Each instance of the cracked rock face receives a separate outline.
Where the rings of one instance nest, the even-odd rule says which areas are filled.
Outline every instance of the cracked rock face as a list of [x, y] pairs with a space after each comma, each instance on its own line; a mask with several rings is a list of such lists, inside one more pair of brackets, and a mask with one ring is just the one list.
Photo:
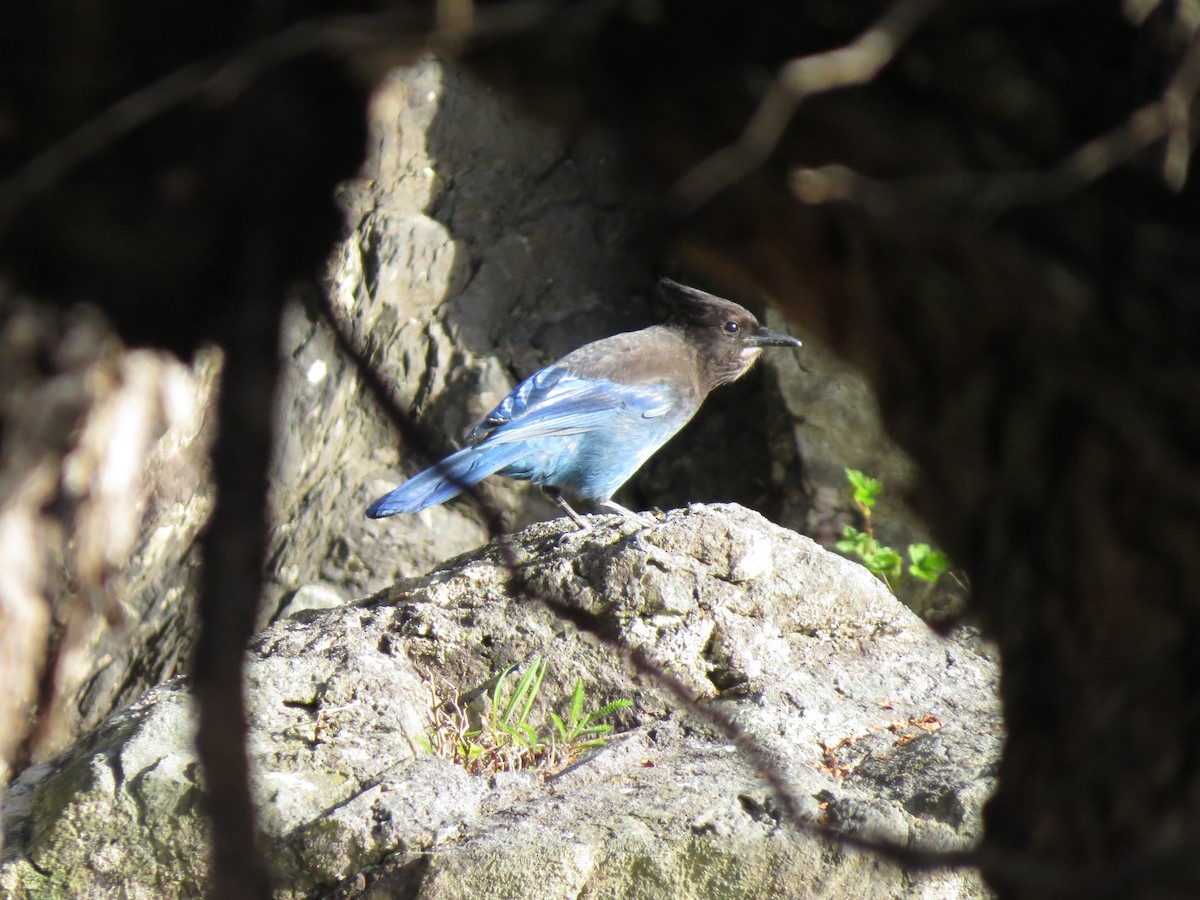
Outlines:
[[[573, 138], [516, 112], [509, 102], [452, 68], [428, 60], [395, 72], [381, 84], [371, 108], [372, 138], [362, 176], [341, 190], [349, 226], [330, 263], [329, 298], [344, 326], [441, 454], [457, 447], [463, 433], [524, 377], [590, 340], [653, 323], [666, 313], [645, 298], [661, 250], [650, 237], [649, 214], [623, 184], [621, 154], [602, 134]], [[41, 595], [57, 596], [53, 620], [70, 623], [55, 679], [59, 694], [32, 758], [39, 761], [184, 667], [194, 647], [197, 538], [213, 502], [206, 455], [214, 418], [209, 399], [220, 370], [219, 353], [205, 351], [188, 367], [161, 354], [122, 349], [96, 315], [36, 316], [0, 293], [0, 413], [8, 440], [0, 459], [1, 642], [0, 669], [10, 700], [0, 697], [1, 775], [19, 745], [51, 621]], [[366, 520], [367, 503], [433, 461], [398, 439], [325, 328], [293, 304], [285, 315], [268, 556], [260, 625], [300, 609], [329, 608], [414, 575], [486, 541], [486, 530], [469, 504], [450, 502], [401, 519]], [[886, 543], [902, 547], [915, 535], [891, 528], [906, 466], [885, 448], [865, 385], [807, 342], [801, 354], [770, 354], [748, 377], [713, 394], [695, 419], [624, 487], [622, 501], [637, 509], [707, 500], [740, 501], [832, 544], [850, 517], [842, 466], [859, 466], [888, 484], [875, 524]], [[492, 478], [482, 487], [516, 525], [558, 514], [539, 492], [510, 479]], [[60, 484], [75, 518], [67, 541], [52, 510]], [[750, 553], [740, 577], [752, 577], [765, 562]], [[57, 359], [52, 372], [40, 372], [37, 359]]]
[[[569, 535], [566, 521], [543, 523], [352, 606], [301, 612], [261, 633], [250, 650], [249, 686], [256, 793], [279, 896], [578, 896], [700, 897], [769, 895], [974, 897], [985, 893], [973, 873], [908, 873], [814, 834], [825, 829], [934, 849], [967, 847], [975, 840], [1000, 741], [995, 666], [961, 643], [936, 637], [863, 569], [738, 506], [697, 506], [669, 513], [653, 528], [638, 530], [616, 517], [597, 518], [591, 535]], [[26, 771], [4, 806], [11, 844], [0, 874], [0, 890], [11, 896], [190, 895], [202, 891], [206, 856], [188, 699], [182, 685], [169, 682], [104, 724], [54, 764]], [[549, 662], [531, 722], [563, 708], [577, 678], [584, 679], [589, 709], [620, 697], [632, 699], [609, 745], [561, 770], [473, 775], [420, 749], [429, 728], [429, 680], [453, 687], [467, 704], [508, 665], [525, 666], [536, 653]], [[512, 593], [515, 581], [612, 622], [625, 643], [642, 650], [740, 728], [778, 769], [806, 825], [796, 829], [752, 764], [698, 712], [682, 710], [653, 680], [631, 674], [619, 651], [577, 631], [532, 597]]]

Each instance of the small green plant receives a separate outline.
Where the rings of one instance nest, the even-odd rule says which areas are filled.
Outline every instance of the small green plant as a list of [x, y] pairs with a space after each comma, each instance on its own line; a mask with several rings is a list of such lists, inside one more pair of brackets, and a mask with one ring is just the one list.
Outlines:
[[519, 749], [519, 754], [527, 754], [535, 758], [542, 749], [537, 732], [528, 722], [529, 713], [539, 691], [545, 674], [547, 663], [541, 656], [535, 656], [531, 664], [520, 677], [516, 686], [506, 699], [503, 695], [503, 686], [508, 675], [516, 665], [507, 666], [497, 679], [492, 693], [489, 716], [484, 725], [491, 729], [490, 736], [491, 743], [499, 746], [507, 742]]
[[911, 544], [908, 549], [910, 564], [907, 569], [908, 573], [930, 583], [936, 583], [940, 575], [945, 574], [950, 568], [950, 561], [944, 552], [931, 548], [927, 543]]
[[515, 665], [507, 666], [497, 677], [485, 711], [476, 715], [463, 706], [456, 691], [450, 691], [450, 699], [444, 699], [431, 676], [425, 683], [430, 696], [429, 713], [432, 727], [427, 737], [418, 738], [418, 743], [430, 754], [459, 763], [472, 773], [515, 771], [538, 767], [548, 768], [572, 760], [581, 753], [604, 744], [613, 726], [601, 721], [620, 709], [632, 706], [632, 700], [620, 699], [588, 713], [584, 713], [584, 687], [582, 678], [576, 681], [565, 721], [554, 713], [549, 713], [553, 727], [536, 728], [529, 719], [547, 670], [548, 662], [539, 655], [533, 658], [510, 692], [504, 688]]
[[[904, 557], [896, 550], [881, 544], [875, 539], [872, 522], [872, 511], [882, 489], [881, 481], [849, 467], [845, 472], [852, 489], [852, 498], [863, 519], [863, 531], [847, 524], [843, 530], [843, 539], [834, 544], [838, 551], [849, 556], [857, 556], [866, 568], [879, 577], [892, 589], [904, 573]], [[909, 545], [908, 550], [909, 565], [906, 570], [910, 575], [934, 584], [951, 566], [945, 554], [923, 543]]]
[[599, 722], [618, 710], [632, 706], [632, 701], [627, 699], [618, 699], [590, 713], [583, 713], [584, 697], [584, 686], [582, 678], [576, 680], [567, 718], [565, 721], [553, 712], [549, 713], [557, 732], [556, 739], [563, 746], [576, 748], [580, 750], [601, 746], [606, 742], [606, 736], [612, 731], [613, 725]]

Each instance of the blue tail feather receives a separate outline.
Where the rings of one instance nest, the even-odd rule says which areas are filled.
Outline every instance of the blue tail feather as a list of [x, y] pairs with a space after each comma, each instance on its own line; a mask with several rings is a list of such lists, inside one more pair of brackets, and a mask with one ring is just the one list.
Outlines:
[[423, 471], [372, 503], [365, 512], [369, 518], [380, 518], [402, 513], [414, 513], [431, 506], [445, 502], [521, 457], [528, 449], [518, 444], [489, 444], [485, 442], [459, 450], [437, 464]]

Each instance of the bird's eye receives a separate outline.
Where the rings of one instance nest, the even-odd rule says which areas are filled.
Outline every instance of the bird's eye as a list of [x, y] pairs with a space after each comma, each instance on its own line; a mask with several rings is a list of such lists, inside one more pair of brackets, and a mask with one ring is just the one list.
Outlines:
[[730, 335], [735, 335], [740, 331], [740, 327], [737, 322], [732, 320], [726, 322], [723, 327], [725, 332]]

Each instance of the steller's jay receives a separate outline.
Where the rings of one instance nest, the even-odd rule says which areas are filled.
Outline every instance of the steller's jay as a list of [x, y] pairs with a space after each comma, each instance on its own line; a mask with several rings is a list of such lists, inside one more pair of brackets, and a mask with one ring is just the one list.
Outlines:
[[450, 499], [493, 473], [533, 482], [584, 530], [591, 528], [561, 496], [564, 490], [643, 524], [651, 524], [644, 518], [612, 501], [611, 496], [659, 448], [692, 418], [712, 388], [735, 381], [749, 370], [765, 346], [800, 347], [800, 340], [764, 328], [748, 310], [733, 302], [664, 278], [659, 283], [675, 311], [667, 323], [632, 332], [619, 334], [587, 344], [524, 380], [466, 435], [467, 445], [372, 503], [366, 513], [372, 518], [415, 512]]

